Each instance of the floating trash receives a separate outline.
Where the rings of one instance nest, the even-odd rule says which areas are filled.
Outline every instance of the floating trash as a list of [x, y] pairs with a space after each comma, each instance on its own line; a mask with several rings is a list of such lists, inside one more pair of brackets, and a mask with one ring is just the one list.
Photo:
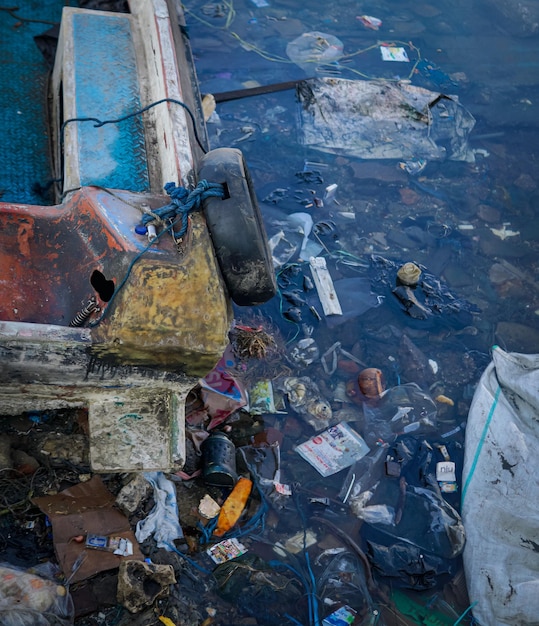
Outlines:
[[329, 64], [338, 60], [343, 56], [343, 43], [336, 37], [332, 35], [317, 31], [304, 33], [288, 44], [286, 50], [287, 56], [307, 73], [311, 74], [316, 66], [322, 64]]
[[316, 78], [301, 82], [297, 88], [297, 94], [301, 127], [300, 140], [303, 145], [326, 152], [365, 159], [398, 159], [406, 162], [419, 159], [475, 162], [475, 157], [467, 142], [468, 136], [475, 124], [475, 119], [459, 102], [457, 97], [435, 92], [400, 81], [391, 83], [379, 80], [349, 80], [338, 78]]

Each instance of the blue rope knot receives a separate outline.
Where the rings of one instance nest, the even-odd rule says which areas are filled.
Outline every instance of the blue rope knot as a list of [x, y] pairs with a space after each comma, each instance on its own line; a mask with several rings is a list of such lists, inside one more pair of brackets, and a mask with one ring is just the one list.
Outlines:
[[[205, 199], [212, 197], [225, 198], [225, 192], [224, 185], [220, 183], [211, 183], [206, 180], [201, 180], [191, 192], [183, 186], [177, 186], [173, 181], [165, 184], [164, 189], [171, 198], [171, 202], [163, 207], [158, 208], [146, 213], [142, 217], [142, 222], [144, 225], [156, 221], [170, 222], [173, 236], [176, 240], [182, 238], [187, 231], [188, 223], [188, 215], [195, 210], [200, 210]], [[181, 227], [177, 232], [172, 227], [179, 221], [181, 221]]]

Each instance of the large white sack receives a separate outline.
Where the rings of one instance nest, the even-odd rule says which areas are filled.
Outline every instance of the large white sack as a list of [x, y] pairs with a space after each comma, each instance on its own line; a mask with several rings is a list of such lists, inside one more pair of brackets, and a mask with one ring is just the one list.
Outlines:
[[507, 353], [496, 345], [493, 349], [492, 361], [483, 373], [471, 405], [466, 433], [463, 475], [462, 514], [467, 540], [463, 556], [470, 601], [475, 604], [472, 613], [482, 626], [539, 626], [539, 355]]

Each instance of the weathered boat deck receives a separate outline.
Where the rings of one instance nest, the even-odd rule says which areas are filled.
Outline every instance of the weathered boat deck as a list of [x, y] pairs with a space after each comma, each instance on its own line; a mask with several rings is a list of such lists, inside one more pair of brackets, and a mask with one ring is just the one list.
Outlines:
[[39, 186], [45, 187], [52, 177], [50, 157], [50, 141], [47, 114], [47, 96], [50, 67], [34, 39], [60, 23], [62, 8], [65, 3], [60, 0], [44, 0], [40, 2], [28, 2], [11, 12], [2, 10], [0, 15], [0, 109], [3, 113], [0, 117], [0, 160], [2, 164], [0, 171], [0, 200], [4, 202], [16, 202], [26, 204], [49, 205], [54, 203], [53, 193], [39, 193]]

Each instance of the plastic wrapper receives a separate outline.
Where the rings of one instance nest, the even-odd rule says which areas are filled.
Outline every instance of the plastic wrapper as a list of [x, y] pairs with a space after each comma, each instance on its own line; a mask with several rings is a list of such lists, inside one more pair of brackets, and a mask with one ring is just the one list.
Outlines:
[[276, 383], [277, 388], [286, 394], [290, 407], [308, 423], [317, 432], [329, 427], [332, 416], [332, 410], [328, 401], [323, 398], [317, 385], [308, 377], [287, 377], [278, 380]]
[[4, 626], [69, 626], [73, 624], [74, 614], [73, 603], [66, 587], [58, 583], [54, 578], [58, 571], [52, 564], [45, 564], [25, 571], [6, 563], [0, 563], [0, 623]]
[[350, 500], [350, 508], [353, 514], [360, 519], [368, 523], [374, 524], [393, 525], [395, 522], [395, 509], [385, 504], [367, 505], [372, 497], [377, 486], [377, 483], [372, 490], [363, 492]]
[[221, 359], [211, 372], [199, 381], [201, 397], [205, 408], [211, 420], [207, 427], [210, 430], [225, 421], [228, 416], [235, 411], [243, 407], [247, 404], [247, 397], [245, 392], [240, 384], [227, 370], [231, 357], [229, 347], [227, 350]]
[[251, 415], [273, 414], [277, 412], [274, 399], [273, 388], [272, 382], [268, 380], [260, 380], [250, 389], [248, 394], [249, 398], [248, 410]]
[[296, 452], [314, 467], [322, 476], [327, 477], [349, 467], [368, 453], [369, 449], [362, 437], [345, 422], [341, 422], [316, 435], [295, 447]]
[[437, 431], [437, 409], [433, 399], [415, 383], [408, 383], [387, 389], [376, 402], [364, 402], [363, 409], [365, 420], [365, 431], [364, 438], [370, 446], [380, 440], [391, 442], [398, 436], [403, 434], [422, 435], [434, 435]]

